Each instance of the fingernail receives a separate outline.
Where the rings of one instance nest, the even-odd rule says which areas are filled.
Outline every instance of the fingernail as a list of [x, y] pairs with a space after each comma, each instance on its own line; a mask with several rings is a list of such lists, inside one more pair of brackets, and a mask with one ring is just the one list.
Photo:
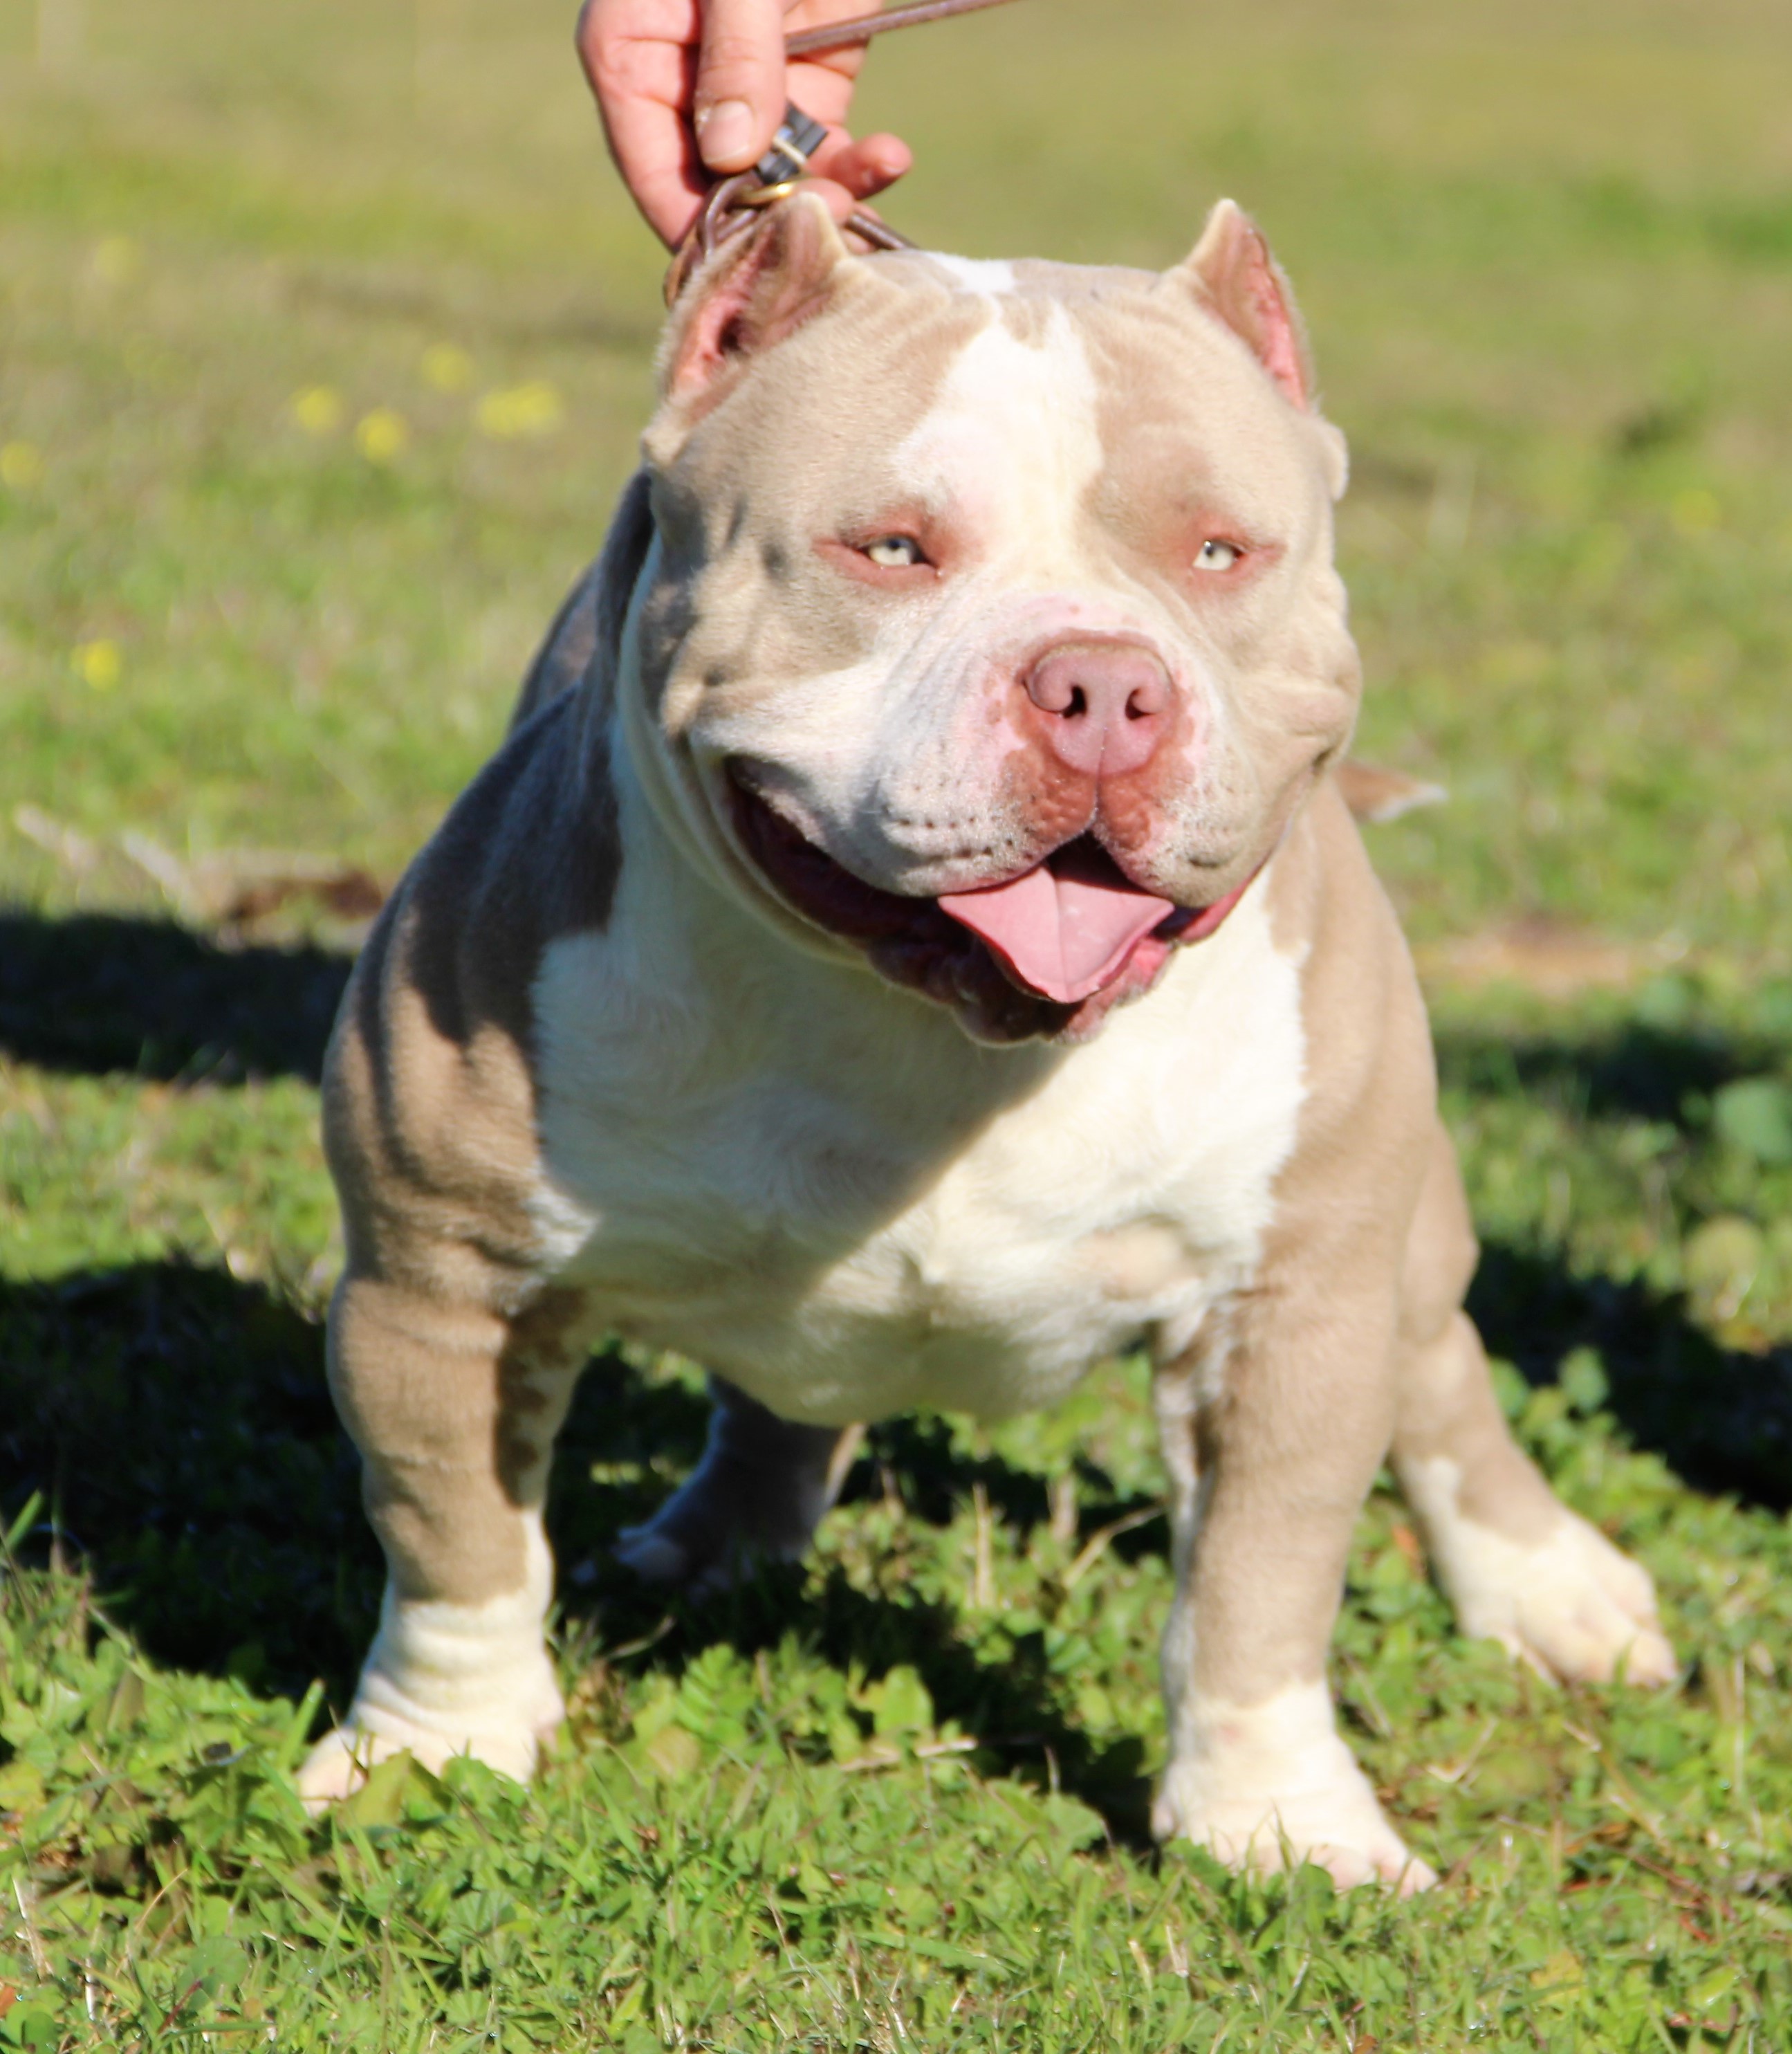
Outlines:
[[698, 113], [695, 124], [701, 152], [705, 163], [713, 167], [725, 167], [729, 159], [744, 158], [751, 151], [753, 140], [753, 112], [749, 103], [736, 99], [720, 101]]

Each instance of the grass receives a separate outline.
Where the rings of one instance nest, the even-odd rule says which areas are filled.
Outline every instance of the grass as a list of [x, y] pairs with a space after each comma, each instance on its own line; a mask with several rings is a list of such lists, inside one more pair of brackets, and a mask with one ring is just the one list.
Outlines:
[[1365, 753], [1450, 786], [1450, 805], [1374, 833], [1431, 986], [1450, 1117], [1488, 1251], [1475, 1295], [1519, 1430], [1568, 1496], [1650, 1562], [1688, 1669], [1672, 1693], [1548, 1690], [1451, 1633], [1396, 1500], [1378, 1492], [1362, 1522], [1334, 1671], [1348, 1729], [1397, 1817], [1448, 1882], [1422, 1903], [1238, 1879], [1143, 1831], [1162, 1735], [1153, 1666], [1169, 1582], [1140, 1367], [1113, 1365], [1059, 1415], [985, 1432], [944, 1419], [880, 1428], [808, 1568], [667, 1615], [609, 1564], [606, 1547], [693, 1459], [702, 1411], [689, 1366], [602, 1357], [584, 1384], [555, 1485], [569, 1732], [537, 1787], [396, 1770], [322, 1826], [299, 1812], [288, 1773], [307, 1733], [347, 1694], [377, 1599], [377, 1566], [321, 1381], [319, 1310], [337, 1257], [314, 1123], [316, 1068], [362, 898], [399, 868], [494, 740], [535, 635], [599, 536], [648, 403], [658, 264], [602, 167], [559, 5], [89, 0], [79, 63], [72, 0], [0, 0], [0, 2048], [1760, 2048], [1792, 2040], [1792, 769], [1782, 706], [1792, 634], [1792, 59], [1773, 0], [1185, 8], [1051, 0], [889, 45], [873, 67], [873, 114], [916, 140], [923, 167], [890, 211], [913, 233], [973, 252], [1169, 262], [1221, 190], [1260, 214], [1299, 283], [1357, 469], [1341, 538], [1370, 676]]

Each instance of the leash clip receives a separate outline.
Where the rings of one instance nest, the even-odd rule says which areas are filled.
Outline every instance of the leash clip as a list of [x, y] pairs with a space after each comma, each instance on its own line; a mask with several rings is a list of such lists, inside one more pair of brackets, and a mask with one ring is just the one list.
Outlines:
[[771, 187], [794, 182], [806, 172], [810, 158], [826, 139], [827, 126], [792, 103], [787, 103], [783, 119], [774, 134], [770, 148], [753, 168], [762, 187]]
[[[751, 170], [723, 179], [710, 189], [690, 227], [676, 250], [665, 279], [665, 300], [669, 307], [674, 303], [692, 273], [717, 250], [750, 227], [755, 212], [780, 203], [796, 191], [813, 153], [827, 138], [827, 126], [789, 102], [770, 148]], [[877, 250], [910, 250], [918, 246], [870, 213], [859, 208], [848, 217], [843, 226]]]
[[[790, 195], [827, 135], [827, 125], [789, 102], [768, 149], [750, 171], [723, 179], [711, 188], [692, 224], [675, 251], [664, 283], [667, 306], [674, 304], [694, 270], [718, 248], [749, 227], [754, 211], [776, 204]], [[862, 46], [883, 33], [1006, 4], [1008, 0], [911, 0], [895, 6], [793, 34], [784, 40], [788, 57]], [[918, 246], [864, 209], [856, 209], [845, 219], [844, 227], [875, 250], [912, 250]]]

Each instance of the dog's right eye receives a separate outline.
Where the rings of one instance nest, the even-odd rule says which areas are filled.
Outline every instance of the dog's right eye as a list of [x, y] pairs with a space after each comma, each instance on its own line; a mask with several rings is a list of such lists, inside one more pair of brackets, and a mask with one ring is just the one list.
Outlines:
[[878, 538], [864, 546], [863, 553], [870, 561], [882, 568], [902, 569], [924, 564], [928, 561], [920, 543], [910, 536], [894, 534]]

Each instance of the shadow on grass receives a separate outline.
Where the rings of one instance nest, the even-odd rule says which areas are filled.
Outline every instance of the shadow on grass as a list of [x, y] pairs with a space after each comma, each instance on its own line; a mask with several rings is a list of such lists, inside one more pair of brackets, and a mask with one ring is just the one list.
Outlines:
[[1508, 1097], [1544, 1096], [1579, 1116], [1625, 1116], [1676, 1121], [1689, 1096], [1711, 1093], [1726, 1083], [1768, 1065], [1777, 1049], [1694, 1028], [1667, 1031], [1630, 1019], [1604, 1034], [1576, 1037], [1480, 1036], [1453, 1028], [1436, 1035], [1440, 1072], [1444, 1083], [1477, 1096]]
[[25, 1558], [41, 1562], [57, 1531], [64, 1559], [89, 1567], [108, 1610], [160, 1661], [214, 1673], [232, 1672], [257, 1688], [301, 1689], [314, 1674], [336, 1685], [352, 1675], [378, 1606], [378, 1553], [360, 1510], [356, 1456], [337, 1423], [324, 1382], [321, 1330], [267, 1290], [218, 1271], [179, 1264], [145, 1263], [108, 1272], [79, 1273], [48, 1285], [0, 1284], [0, 1524], [10, 1524], [33, 1491], [45, 1502]]
[[[984, 1762], [1046, 1788], [1055, 1782], [1102, 1813], [1114, 1837], [1142, 1851], [1150, 1846], [1149, 1787], [1142, 1740], [1130, 1734], [1102, 1745], [1064, 1714], [1062, 1679], [1051, 1674], [1043, 1631], [1020, 1635], [1000, 1662], [980, 1658], [961, 1635], [958, 1607], [910, 1594], [890, 1600], [857, 1590], [838, 1566], [814, 1589], [800, 1568], [787, 1566], [761, 1572], [753, 1582], [695, 1604], [672, 1608], [672, 1630], [652, 1648], [652, 1665], [675, 1670], [705, 1646], [719, 1642], [749, 1655], [792, 1635], [835, 1667], [878, 1678], [900, 1664], [910, 1665], [925, 1682], [937, 1714], [977, 1737]], [[642, 1605], [639, 1586], [601, 1602], [606, 1643], [618, 1645], [625, 1607], [642, 1620], [666, 1615], [663, 1604]]]
[[1792, 1505], [1792, 1345], [1757, 1354], [1725, 1349], [1688, 1317], [1682, 1300], [1660, 1297], [1638, 1284], [1572, 1276], [1558, 1262], [1496, 1244], [1485, 1249], [1468, 1304], [1491, 1352], [1512, 1360], [1533, 1384], [1551, 1383], [1567, 1353], [1585, 1345], [1599, 1350], [1610, 1383], [1609, 1407], [1635, 1445], [1658, 1452], [1681, 1480], [1697, 1490], [1727, 1493], [1781, 1512]]
[[223, 1082], [286, 1074], [316, 1081], [327, 1039], [350, 967], [350, 958], [315, 946], [223, 948], [171, 922], [101, 914], [54, 919], [0, 911], [0, 1054], [64, 1072], [128, 1072], [159, 1080], [202, 1076]]
[[[57, 1529], [67, 1557], [87, 1563], [108, 1611], [159, 1660], [293, 1695], [318, 1675], [341, 1706], [375, 1623], [381, 1571], [360, 1505], [356, 1462], [324, 1387], [322, 1330], [265, 1287], [195, 1266], [145, 1264], [40, 1285], [0, 1285], [0, 1523], [9, 1525], [34, 1490], [47, 1507], [26, 1556], [43, 1560]], [[885, 1603], [856, 1590], [837, 1570], [815, 1589], [790, 1570], [703, 1603], [667, 1602], [614, 1564], [608, 1550], [618, 1529], [649, 1514], [698, 1454], [707, 1400], [685, 1385], [646, 1381], [608, 1354], [591, 1363], [561, 1440], [548, 1515], [569, 1615], [591, 1621], [601, 1646], [651, 1641], [642, 1660], [673, 1670], [716, 1640], [750, 1651], [792, 1634], [833, 1662], [876, 1675], [902, 1662], [920, 1672], [942, 1718], [956, 1718], [1018, 1773], [1045, 1777], [1050, 1764], [1127, 1840], [1143, 1835], [1145, 1786], [1128, 1745], [1100, 1752], [1059, 1712], [1042, 1641], [1024, 1639], [1000, 1666], [980, 1661], [959, 1637], [954, 1607], [915, 1598]], [[1617, 1416], [1691, 1484], [1780, 1507], [1792, 1504], [1792, 1349], [1760, 1357], [1727, 1353], [1690, 1323], [1680, 1304], [1495, 1247], [1476, 1285], [1474, 1307], [1495, 1348], [1546, 1382], [1568, 1349], [1590, 1341], [1605, 1353]], [[1002, 1517], [1024, 1531], [1047, 1516], [1043, 1481], [993, 1456], [963, 1455], [941, 1422], [922, 1418], [877, 1429], [847, 1495], [880, 1495], [890, 1475], [916, 1523], [945, 1521], [980, 1481]], [[1164, 1545], [1159, 1527], [1129, 1537], [1138, 1552]], [[1114, 1515], [1085, 1495], [1086, 1529]]]
[[[294, 1696], [320, 1675], [332, 1704], [343, 1706], [376, 1619], [381, 1565], [360, 1506], [357, 1463], [327, 1395], [321, 1329], [264, 1286], [191, 1265], [148, 1263], [39, 1285], [0, 1284], [0, 1527], [10, 1526], [34, 1491], [45, 1501], [23, 1558], [86, 1566], [107, 1611], [159, 1661]], [[1025, 1642], [998, 1671], [957, 1639], [956, 1612], [942, 1603], [877, 1602], [835, 1573], [815, 1592], [792, 1570], [702, 1603], [671, 1602], [672, 1623], [646, 1659], [671, 1670], [717, 1639], [751, 1651], [792, 1634], [832, 1660], [877, 1674], [902, 1662], [921, 1671], [941, 1714], [988, 1737], [998, 1757], [1045, 1777], [1048, 1749], [1067, 1785], [1102, 1804], [1118, 1832], [1142, 1834], [1144, 1796], [1136, 1749], [1098, 1753], [1055, 1710], [1043, 1643]], [[619, 1529], [651, 1512], [698, 1456], [708, 1401], [685, 1386], [643, 1379], [613, 1355], [591, 1364], [560, 1443], [548, 1519], [571, 1615], [592, 1617], [605, 1646], [654, 1635], [668, 1601], [615, 1564], [608, 1550]], [[923, 1420], [882, 1429], [848, 1492], [882, 1491], [887, 1467], [919, 1519], [946, 1519], [980, 1480], [997, 1508], [1025, 1526], [1047, 1512], [1043, 1484], [994, 1458], [957, 1455], [943, 1426]]]
[[[117, 915], [78, 915], [59, 919], [0, 908], [0, 1054], [53, 1069], [86, 1073], [129, 1072], [161, 1080], [201, 1074], [226, 1083], [247, 1076], [291, 1075], [315, 1081], [352, 958], [320, 946], [222, 946], [171, 921]], [[1439, 1061], [1445, 1080], [1460, 1089], [1498, 1096], [1545, 1093], [1583, 1113], [1676, 1119], [1687, 1099], [1772, 1064], [1784, 1037], [1731, 1037], [1696, 1027], [1666, 1030], [1632, 1019], [1603, 1034], [1568, 1038], [1480, 1035], [1452, 1026], [1438, 1033]]]
[[[620, 1528], [649, 1516], [700, 1452], [707, 1403], [684, 1387], [642, 1384], [616, 1357], [601, 1356], [587, 1371], [558, 1447], [548, 1521], [563, 1571], [563, 1603], [570, 1617], [591, 1620], [605, 1647], [652, 1642], [643, 1666], [676, 1671], [705, 1646], [721, 1642], [749, 1655], [792, 1635], [834, 1666], [877, 1677], [902, 1663], [913, 1666], [925, 1683], [937, 1714], [979, 1737], [988, 1758], [1045, 1786], [1053, 1779], [1101, 1812], [1116, 1836], [1142, 1847], [1150, 1844], [1142, 1744], [1130, 1737], [1102, 1749], [1065, 1718], [1041, 1631], [1021, 1636], [1000, 1666], [980, 1659], [961, 1636], [958, 1607], [910, 1592], [890, 1600], [858, 1590], [838, 1566], [815, 1588], [800, 1566], [767, 1568], [742, 1585], [692, 1603], [645, 1585], [614, 1560], [609, 1549]], [[1046, 1480], [991, 1454], [970, 1455], [953, 1447], [949, 1426], [935, 1417], [897, 1419], [874, 1427], [842, 1494], [846, 1505], [897, 1491], [910, 1521], [922, 1527], [948, 1524], [981, 1482], [994, 1512], [1023, 1533], [1050, 1516]], [[1081, 1521], [1090, 1529], [1142, 1502], [1088, 1500]], [[1134, 1554], [1165, 1544], [1161, 1527], [1116, 1542]], [[593, 1487], [588, 1481], [593, 1463], [634, 1473], [628, 1481]], [[1112, 1493], [1108, 1479], [1091, 1464], [1083, 1480]]]

